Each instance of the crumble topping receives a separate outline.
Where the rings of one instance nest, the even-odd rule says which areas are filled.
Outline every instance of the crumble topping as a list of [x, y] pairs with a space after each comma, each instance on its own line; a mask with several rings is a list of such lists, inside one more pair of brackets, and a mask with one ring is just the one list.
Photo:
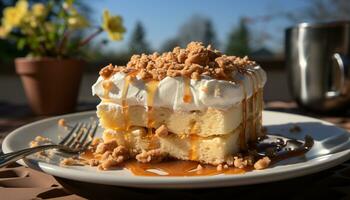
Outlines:
[[223, 170], [223, 166], [224, 165], [220, 164], [218, 165], [217, 166], [217, 171], [222, 171]]
[[[263, 169], [267, 168], [270, 164], [271, 161], [269, 157], [266, 156], [260, 159], [256, 157], [256, 153], [252, 152], [249, 152], [248, 155], [244, 156], [243, 156], [240, 154], [238, 154], [234, 156], [229, 156], [226, 160], [226, 165], [225, 163], [222, 167], [221, 165], [221, 170], [227, 166], [227, 167], [231, 166], [242, 169], [248, 167], [253, 167], [256, 169]], [[219, 170], [219, 165], [217, 169]]]
[[93, 139], [90, 144], [90, 147], [96, 149], [98, 145], [98, 144], [102, 143], [102, 139], [100, 138], [93, 138]]
[[136, 155], [136, 160], [142, 163], [159, 162], [163, 160], [166, 156], [160, 149], [152, 149], [154, 150], [144, 151], [141, 153]]
[[130, 152], [129, 154], [129, 150], [125, 147], [123, 146], [120, 146], [116, 147], [113, 151], [112, 156], [115, 157], [123, 156], [125, 158], [129, 158]]
[[95, 159], [95, 158], [88, 160], [88, 164], [91, 166], [96, 166], [100, 170], [108, 170], [117, 167], [125, 161], [129, 159], [130, 158], [130, 154], [129, 150], [125, 147], [121, 145], [118, 145], [116, 141], [114, 140], [104, 142], [103, 143], [101, 139], [95, 139], [93, 143], [91, 149], [93, 150], [93, 154], [96, 155], [101, 155], [100, 159]]
[[164, 137], [168, 135], [169, 133], [168, 134], [168, 129], [165, 125], [161, 125], [160, 127], [156, 129], [155, 134], [159, 137]]
[[93, 166], [98, 166], [100, 163], [98, 159], [90, 159], [88, 162], [90, 166], [95, 167]]
[[240, 168], [246, 168], [244, 167], [248, 166], [248, 161], [245, 159], [237, 157], [234, 157], [234, 163], [233, 163], [235, 167]]
[[182, 76], [197, 80], [199, 80], [203, 75], [222, 80], [230, 80], [233, 72], [238, 71], [242, 72], [247, 66], [251, 66], [257, 64], [253, 61], [252, 61], [246, 56], [242, 58], [235, 56], [228, 56], [223, 54], [217, 50], [214, 50], [210, 45], [206, 47], [200, 42], [190, 42], [184, 50], [179, 47], [175, 47], [173, 51], [160, 54], [156, 52], [149, 55], [144, 54], [138, 55], [133, 55], [126, 66], [114, 66], [111, 64], [103, 68], [99, 73], [104, 79], [108, 79], [112, 75], [117, 72], [132, 73], [136, 73], [144, 80], [161, 80], [168, 76], [173, 77]]
[[103, 77], [104, 79], [108, 79], [112, 74], [116, 72], [115, 70], [114, 72], [114, 68], [112, 64], [109, 64], [109, 65], [105, 67], [100, 70], [99, 75]]
[[65, 158], [60, 161], [60, 165], [63, 166], [67, 166], [78, 165], [80, 164], [79, 160], [75, 159], [77, 158], [70, 157], [69, 158]]
[[116, 140], [110, 140], [110, 141], [102, 143], [99, 143], [96, 148], [96, 153], [98, 153], [102, 154], [106, 152], [107, 151], [113, 151], [118, 145]]
[[31, 148], [46, 144], [50, 144], [51, 142], [51, 140], [49, 138], [41, 136], [36, 136], [35, 139], [30, 142], [29, 145]]
[[67, 125], [66, 120], [63, 118], [62, 118], [58, 120], [58, 125], [64, 127], [68, 126]]
[[269, 157], [264, 157], [260, 159], [254, 164], [254, 168], [258, 170], [261, 170], [266, 168], [270, 165], [271, 161]]
[[107, 159], [102, 161], [100, 165], [98, 165], [98, 169], [101, 170], [106, 170], [116, 167], [124, 161], [123, 157], [113, 158], [114, 157], [110, 157]]
[[103, 153], [101, 159], [102, 160], [107, 160], [112, 154], [112, 152], [111, 151], [107, 151]]
[[[31, 148], [40, 146], [45, 145], [52, 144], [52, 142], [49, 138], [45, 137], [39, 135], [34, 138], [35, 139], [29, 142], [29, 147]], [[38, 152], [34, 154], [39, 158], [46, 160], [47, 160], [52, 157], [53, 153], [53, 149], [48, 149], [50, 150], [43, 150], [39, 152]]]

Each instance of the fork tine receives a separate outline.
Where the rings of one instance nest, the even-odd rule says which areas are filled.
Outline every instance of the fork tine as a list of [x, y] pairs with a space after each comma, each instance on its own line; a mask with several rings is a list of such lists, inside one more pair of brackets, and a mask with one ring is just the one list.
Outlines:
[[70, 130], [69, 134], [68, 132], [67, 134], [59, 143], [59, 145], [62, 145], [71, 137], [78, 127], [79, 123], [78, 123]]
[[79, 141], [76, 147], [77, 148], [82, 148], [87, 140], [91, 130], [93, 126], [94, 125], [89, 124], [87, 130], [87, 132], [86, 130], [84, 135], [83, 133], [83, 136], [80, 142]]
[[76, 145], [79, 140], [84, 132], [86, 125], [85, 123], [81, 123], [81, 127], [80, 125], [79, 129], [77, 129], [74, 135], [65, 145], [72, 149], [75, 148]]
[[59, 144], [65, 147], [65, 150], [62, 150], [69, 153], [76, 153], [85, 149], [88, 148], [94, 137], [98, 127], [98, 124], [95, 120], [92, 124], [90, 123], [80, 123], [82, 122], [77, 123], [67, 135]]
[[91, 138], [93, 139], [97, 131], [98, 125], [97, 121], [94, 121], [94, 128], [92, 132]]
[[95, 120], [92, 127], [93, 127], [92, 130], [87, 134], [89, 135], [91, 139], [87, 142], [85, 144], [83, 147], [83, 149], [86, 149], [91, 143], [92, 142], [95, 135], [97, 131], [98, 125], [98, 124]]
[[70, 139], [68, 140], [64, 143], [62, 145], [68, 146], [74, 141], [77, 136], [77, 135], [81, 129], [83, 125], [82, 123], [78, 123], [78, 126], [77, 127], [72, 134], [72, 137], [68, 138]]

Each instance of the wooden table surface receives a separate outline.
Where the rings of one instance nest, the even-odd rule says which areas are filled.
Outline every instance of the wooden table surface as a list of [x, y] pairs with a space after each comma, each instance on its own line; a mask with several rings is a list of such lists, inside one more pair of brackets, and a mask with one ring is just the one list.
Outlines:
[[[20, 166], [16, 164], [0, 170], [0, 199], [109, 199], [162, 199], [166, 198], [187, 199], [205, 199], [226, 198], [235, 199], [268, 198], [272, 199], [276, 198], [291, 199], [350, 199], [350, 160], [338, 166], [315, 174], [297, 178], [275, 182], [255, 185], [212, 189], [180, 190], [162, 190], [140, 189], [90, 184], [58, 178]], [[0, 102], [0, 143], [6, 135], [14, 129], [30, 122], [44, 118], [44, 117], [33, 116], [27, 106], [15, 105]], [[301, 114], [317, 118], [328, 121], [350, 131], [350, 112], [346, 111], [340, 114], [334, 115], [325, 115], [317, 114], [301, 110], [294, 102], [267, 102], [265, 106], [267, 110]], [[80, 103], [77, 109], [78, 111], [93, 110], [97, 104], [93, 103]]]

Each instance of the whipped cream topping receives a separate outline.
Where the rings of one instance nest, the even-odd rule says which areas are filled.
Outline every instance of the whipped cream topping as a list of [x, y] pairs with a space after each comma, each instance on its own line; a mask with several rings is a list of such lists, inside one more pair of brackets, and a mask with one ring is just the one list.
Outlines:
[[[232, 75], [232, 81], [214, 79], [205, 75], [199, 80], [190, 79], [186, 82], [183, 77], [167, 77], [159, 81], [159, 83], [154, 94], [152, 105], [147, 105], [147, 96], [149, 95], [147, 91], [147, 83], [138, 76], [136, 76], [130, 83], [125, 98], [127, 105], [132, 106], [136, 105], [143, 106], [163, 107], [178, 110], [190, 111], [195, 110], [203, 110], [209, 107], [222, 110], [226, 110], [239, 103], [245, 98], [249, 98], [256, 90], [264, 87], [266, 80], [266, 74], [260, 66], [251, 66], [246, 68], [250, 75], [236, 72]], [[97, 81], [92, 87], [92, 93], [101, 98], [103, 104], [105, 100], [122, 106], [124, 84], [126, 84], [125, 78], [128, 75], [122, 72], [119, 72], [114, 74], [107, 80], [100, 76]], [[191, 101], [185, 102], [184, 97], [186, 94], [185, 86], [190, 88]], [[109, 81], [110, 88], [106, 91], [103, 85], [105, 81]]]

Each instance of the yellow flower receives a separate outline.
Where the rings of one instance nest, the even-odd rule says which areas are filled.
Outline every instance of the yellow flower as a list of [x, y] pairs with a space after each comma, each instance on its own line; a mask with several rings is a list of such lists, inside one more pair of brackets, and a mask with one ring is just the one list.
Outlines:
[[110, 14], [108, 10], [105, 10], [103, 14], [103, 21], [102, 28], [107, 32], [110, 39], [113, 40], [119, 40], [123, 39], [123, 33], [126, 31], [123, 25], [123, 21], [121, 17], [119, 16], [110, 16]]
[[68, 18], [68, 24], [69, 28], [75, 29], [84, 28], [89, 26], [89, 23], [85, 17], [77, 13], [75, 14], [74, 14]]
[[32, 8], [32, 12], [35, 17], [42, 17], [46, 15], [46, 9], [44, 5], [45, 4], [39, 3], [37, 3], [33, 5]]
[[26, 18], [26, 22], [28, 22], [30, 26], [34, 28], [38, 27], [39, 23], [40, 23], [38, 19], [38, 18], [33, 15], [28, 15]]
[[9, 27], [4, 26], [0, 26], [0, 38], [2, 39], [6, 38], [9, 33], [11, 30], [11, 28]]
[[15, 7], [7, 7], [9, 8], [5, 8], [4, 11], [3, 15], [4, 15], [3, 19], [3, 23], [5, 26], [12, 27], [16, 27], [20, 25], [22, 19], [22, 15], [20, 15]]
[[7, 26], [8, 27], [18, 27], [21, 23], [28, 10], [28, 5], [27, 1], [23, 0], [19, 0], [15, 6], [16, 7], [8, 7], [4, 9], [3, 16], [3, 25]]
[[24, 28], [25, 25], [29, 25], [30, 27], [35, 28], [39, 26], [40, 25], [47, 14], [47, 11], [45, 5], [41, 3], [37, 3], [33, 5], [32, 8], [30, 12], [26, 12], [26, 14], [23, 20], [23, 26], [20, 28]]
[[28, 9], [28, 2], [25, 0], [20, 0], [16, 3], [15, 7], [19, 13], [20, 12], [23, 16], [24, 15], [27, 13]]
[[68, 9], [72, 8], [74, 1], [75, 0], [65, 0], [63, 3], [63, 8], [66, 10], [70, 10]]

